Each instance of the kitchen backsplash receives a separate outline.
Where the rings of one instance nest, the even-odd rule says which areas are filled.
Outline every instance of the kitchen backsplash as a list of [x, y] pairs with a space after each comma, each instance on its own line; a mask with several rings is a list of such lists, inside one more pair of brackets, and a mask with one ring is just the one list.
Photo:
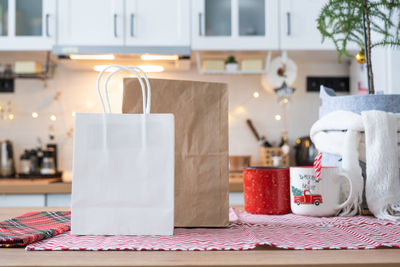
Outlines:
[[[101, 110], [95, 86], [98, 73], [94, 71], [71, 70], [59, 63], [54, 78], [47, 81], [47, 86], [41, 80], [16, 79], [15, 84], [15, 92], [11, 94], [0, 94], [0, 105], [4, 107], [11, 100], [11, 108], [14, 115], [13, 120], [0, 120], [0, 139], [9, 139], [14, 143], [15, 151], [15, 158], [19, 168], [19, 157], [25, 148], [35, 148], [38, 136], [47, 144], [50, 131], [53, 127], [59, 148], [59, 165], [60, 169], [70, 172], [72, 168], [73, 118], [73, 112], [100, 112]], [[194, 65], [190, 71], [154, 73], [149, 74], [150, 77], [217, 82], [224, 82], [228, 84], [229, 92], [229, 142], [231, 155], [252, 155], [252, 165], [258, 164], [260, 159], [258, 143], [246, 125], [246, 119], [250, 117], [261, 135], [265, 135], [270, 142], [278, 144], [280, 140], [283, 128], [283, 121], [274, 119], [276, 115], [283, 115], [283, 106], [277, 103], [277, 98], [272, 87], [262, 82], [264, 75], [203, 75], [198, 73]], [[329, 61], [300, 59], [296, 61], [298, 68], [297, 78], [293, 86], [296, 90], [288, 105], [287, 114], [288, 138], [293, 150], [293, 146], [297, 138], [308, 135], [310, 127], [318, 117], [319, 99], [319, 93], [306, 93], [306, 76], [349, 76], [349, 66], [347, 62], [339, 64], [334, 59]], [[110, 82], [110, 98], [114, 112], [120, 112], [122, 101], [122, 75]], [[254, 92], [260, 93], [258, 99], [253, 96]], [[35, 119], [31, 114], [35, 112], [39, 115]]]

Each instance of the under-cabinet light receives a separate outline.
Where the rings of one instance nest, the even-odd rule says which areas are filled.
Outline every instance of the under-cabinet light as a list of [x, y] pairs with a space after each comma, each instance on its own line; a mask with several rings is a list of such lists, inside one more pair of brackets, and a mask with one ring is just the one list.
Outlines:
[[114, 60], [115, 58], [116, 57], [112, 54], [102, 54], [104, 55], [92, 54], [94, 55], [89, 54], [83, 55], [85, 54], [71, 54], [69, 57], [74, 60]]
[[[148, 73], [151, 72], [160, 72], [164, 71], [164, 67], [159, 65], [140, 65], [136, 66], [138, 67], [143, 70], [143, 71]], [[95, 65], [93, 68], [94, 70], [99, 72], [109, 66], [107, 65]], [[116, 70], [118, 68], [114, 67], [111, 67], [107, 69], [106, 72], [112, 72]]]
[[149, 61], [160, 60], [177, 60], [179, 59], [178, 55], [159, 55], [145, 54], [141, 56], [141, 60]]

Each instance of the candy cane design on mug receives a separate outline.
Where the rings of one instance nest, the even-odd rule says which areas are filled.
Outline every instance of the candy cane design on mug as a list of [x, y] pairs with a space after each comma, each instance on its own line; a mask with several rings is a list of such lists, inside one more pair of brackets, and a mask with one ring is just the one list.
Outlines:
[[315, 158], [314, 161], [314, 168], [317, 175], [316, 181], [319, 182], [321, 177], [321, 173], [322, 165], [321, 163], [322, 159], [322, 154], [320, 151]]

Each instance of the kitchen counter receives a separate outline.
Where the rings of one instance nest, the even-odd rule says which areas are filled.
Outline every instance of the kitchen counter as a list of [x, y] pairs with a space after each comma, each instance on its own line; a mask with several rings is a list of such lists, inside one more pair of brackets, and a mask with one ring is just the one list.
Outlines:
[[[0, 266], [245, 266], [309, 266], [400, 266], [400, 249], [387, 248], [366, 250], [321, 250], [317, 251], [303, 250], [285, 250], [264, 246], [253, 250], [245, 251], [107, 251], [98, 252], [82, 251], [26, 251], [21, 248], [0, 248]], [[20, 215], [26, 212], [38, 210], [38, 208], [0, 208], [0, 220], [2, 220]], [[67, 208], [44, 208], [49, 211], [60, 210], [67, 210]]]
[[[71, 182], [56, 182], [43, 180], [35, 180], [13, 179], [0, 179], [0, 194], [67, 194], [71, 193]], [[243, 192], [243, 180], [242, 176], [230, 175], [229, 186], [230, 192]]]
[[[37, 179], [33, 180], [25, 179], [2, 179], [0, 181], [0, 207], [17, 207], [34, 206], [38, 207], [43, 206], [66, 206], [70, 205], [71, 191], [71, 182], [64, 182], [54, 179]], [[231, 204], [243, 204], [243, 180], [241, 175], [237, 176], [236, 173], [234, 176], [230, 175], [229, 185]]]
[[71, 193], [71, 182], [64, 182], [56, 181], [53, 179], [39, 179], [35, 180], [23, 179], [0, 179], [0, 194], [67, 194]]

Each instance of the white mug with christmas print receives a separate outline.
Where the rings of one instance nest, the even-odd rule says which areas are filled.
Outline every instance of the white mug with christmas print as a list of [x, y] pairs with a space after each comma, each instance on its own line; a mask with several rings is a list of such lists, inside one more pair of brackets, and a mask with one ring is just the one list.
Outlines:
[[[344, 173], [340, 173], [338, 167], [322, 167], [318, 178], [313, 166], [308, 167], [290, 167], [290, 184], [291, 188], [290, 192], [291, 209], [294, 214], [313, 216], [334, 216], [342, 209], [346, 207], [352, 203], [353, 196], [352, 183], [350, 178]], [[349, 194], [346, 201], [340, 204], [341, 186], [342, 182], [344, 179], [348, 180], [349, 188]]]

